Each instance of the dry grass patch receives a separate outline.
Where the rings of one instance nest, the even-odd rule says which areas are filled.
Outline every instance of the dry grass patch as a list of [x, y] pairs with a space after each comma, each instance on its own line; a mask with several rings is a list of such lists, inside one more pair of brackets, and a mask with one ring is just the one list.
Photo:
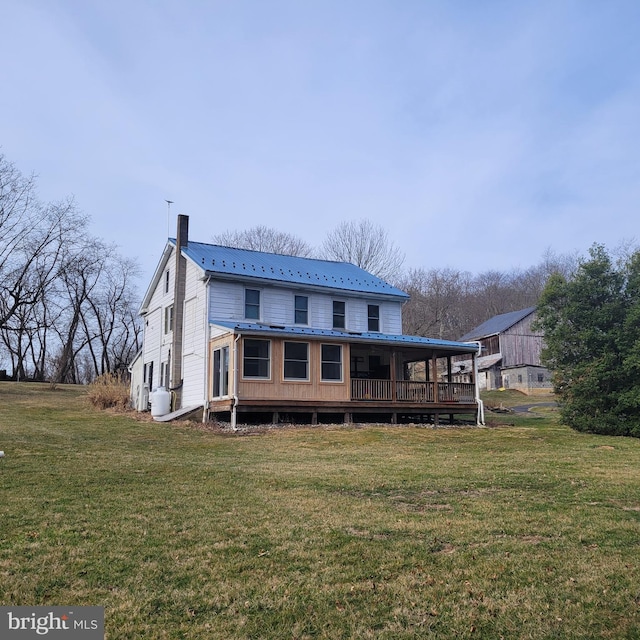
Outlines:
[[98, 377], [88, 385], [87, 396], [91, 404], [98, 409], [102, 409], [113, 408], [123, 410], [130, 406], [130, 392], [128, 383], [124, 381], [121, 376], [111, 373], [107, 373]]

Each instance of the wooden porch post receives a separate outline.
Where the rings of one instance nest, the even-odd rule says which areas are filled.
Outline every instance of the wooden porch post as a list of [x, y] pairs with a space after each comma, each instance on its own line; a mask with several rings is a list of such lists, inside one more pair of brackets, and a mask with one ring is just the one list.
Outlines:
[[392, 349], [391, 353], [390, 366], [391, 388], [391, 400], [395, 403], [397, 399], [396, 386], [396, 351]]
[[433, 382], [433, 394], [434, 402], [438, 402], [439, 400], [438, 386], [437, 363], [437, 355], [434, 353], [431, 360], [431, 375]]

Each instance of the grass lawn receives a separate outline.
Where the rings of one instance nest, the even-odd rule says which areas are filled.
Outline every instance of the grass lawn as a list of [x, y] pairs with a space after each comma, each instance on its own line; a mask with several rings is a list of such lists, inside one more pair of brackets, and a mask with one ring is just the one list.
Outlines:
[[257, 435], [226, 435], [191, 426], [148, 423], [90, 408], [81, 389], [0, 383], [0, 447], [7, 455], [0, 463], [0, 605], [104, 605], [106, 638], [282, 639], [307, 638], [640, 638], [640, 440], [578, 434], [558, 424], [552, 409], [531, 416], [489, 415], [490, 428], [438, 428], [406, 426], [322, 427], [271, 430]]

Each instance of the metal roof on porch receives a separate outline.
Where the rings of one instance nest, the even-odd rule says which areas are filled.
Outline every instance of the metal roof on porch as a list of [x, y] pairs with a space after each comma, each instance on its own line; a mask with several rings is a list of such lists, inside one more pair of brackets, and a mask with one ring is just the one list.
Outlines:
[[213, 320], [211, 324], [240, 333], [260, 335], [285, 336], [316, 338], [327, 338], [351, 342], [372, 343], [412, 347], [433, 348], [460, 353], [478, 353], [479, 345], [475, 343], [466, 343], [416, 336], [397, 334], [387, 334], [371, 332], [357, 332], [330, 330], [305, 327], [291, 327], [258, 323], [237, 322], [224, 320]]

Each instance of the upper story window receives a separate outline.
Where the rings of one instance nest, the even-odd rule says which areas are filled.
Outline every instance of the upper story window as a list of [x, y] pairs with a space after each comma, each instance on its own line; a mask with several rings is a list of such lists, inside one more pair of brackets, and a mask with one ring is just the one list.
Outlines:
[[172, 304], [164, 309], [164, 334], [168, 334], [172, 330], [173, 326], [173, 316], [174, 308]]
[[270, 378], [270, 341], [258, 339], [245, 339], [243, 345], [243, 374], [245, 378], [261, 378], [266, 379]]
[[346, 306], [345, 302], [341, 301], [333, 301], [333, 325], [332, 325], [334, 329], [345, 329], [346, 325], [345, 321], [346, 311]]
[[247, 319], [260, 320], [260, 291], [253, 289], [245, 289], [245, 318]]
[[309, 344], [297, 342], [284, 342], [284, 379], [289, 380], [308, 380], [309, 360]]
[[165, 279], [164, 290], [165, 294], [169, 293], [170, 283], [170, 272], [168, 269], [165, 274]]
[[380, 332], [380, 310], [379, 305], [368, 304], [368, 332]]
[[300, 324], [307, 325], [309, 324], [308, 315], [308, 296], [296, 295], [294, 303], [294, 324]]

